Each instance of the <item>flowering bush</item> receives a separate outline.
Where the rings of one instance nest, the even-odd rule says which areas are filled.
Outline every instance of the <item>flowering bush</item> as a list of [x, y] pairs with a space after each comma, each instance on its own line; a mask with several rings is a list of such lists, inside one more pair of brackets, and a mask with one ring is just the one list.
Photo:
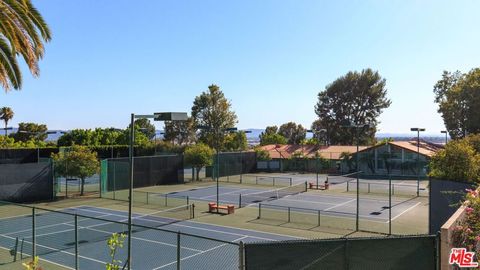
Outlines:
[[470, 251], [476, 252], [477, 256], [477, 261], [479, 261], [480, 247], [480, 195], [478, 190], [467, 190], [466, 201], [465, 200], [466, 213], [465, 218], [454, 228], [453, 235], [453, 243], [454, 247], [461, 248], [466, 248]]

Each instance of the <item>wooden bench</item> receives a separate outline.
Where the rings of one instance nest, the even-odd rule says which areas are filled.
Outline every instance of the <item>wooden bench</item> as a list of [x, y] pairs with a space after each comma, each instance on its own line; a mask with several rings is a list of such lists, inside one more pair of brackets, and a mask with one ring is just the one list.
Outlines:
[[208, 204], [209, 208], [209, 212], [214, 213], [212, 212], [216, 212], [220, 210], [226, 210], [227, 212], [227, 214], [233, 214], [235, 210], [235, 206], [233, 205], [217, 205], [216, 203], [212, 202]]
[[309, 188], [312, 189], [328, 190], [330, 184], [327, 182], [322, 185], [320, 183], [317, 187], [316, 183], [310, 182], [309, 184]]

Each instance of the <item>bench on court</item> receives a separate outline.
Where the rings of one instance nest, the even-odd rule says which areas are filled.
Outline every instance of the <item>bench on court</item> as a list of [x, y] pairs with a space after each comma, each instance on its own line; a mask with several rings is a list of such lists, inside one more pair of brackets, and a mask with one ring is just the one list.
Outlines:
[[327, 181], [326, 183], [322, 185], [322, 184], [317, 185], [316, 183], [310, 182], [309, 183], [309, 188], [311, 189], [328, 190], [329, 188], [329, 184]]
[[208, 203], [209, 208], [209, 212], [216, 212], [222, 210], [226, 210], [227, 212], [227, 214], [233, 214], [235, 210], [235, 206], [233, 205], [217, 205], [217, 204], [213, 202], [209, 202], [211, 203]]

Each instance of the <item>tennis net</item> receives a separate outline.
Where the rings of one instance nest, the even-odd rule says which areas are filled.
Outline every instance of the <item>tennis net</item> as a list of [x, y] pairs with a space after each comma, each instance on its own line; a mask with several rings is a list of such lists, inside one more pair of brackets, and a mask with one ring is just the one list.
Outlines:
[[239, 206], [244, 207], [253, 204], [265, 201], [269, 201], [279, 199], [284, 197], [301, 193], [307, 191], [307, 182], [295, 185], [293, 185], [288, 187], [277, 189], [265, 191], [246, 194], [240, 194], [239, 199]]
[[350, 173], [342, 175], [331, 176], [327, 176], [327, 181], [331, 184], [339, 184], [351, 181], [356, 179], [358, 174], [359, 175], [363, 172], [352, 172], [354, 173]]

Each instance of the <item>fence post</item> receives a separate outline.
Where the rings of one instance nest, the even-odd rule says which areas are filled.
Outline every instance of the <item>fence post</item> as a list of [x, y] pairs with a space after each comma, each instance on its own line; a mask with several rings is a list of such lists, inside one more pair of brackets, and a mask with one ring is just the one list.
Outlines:
[[245, 268], [245, 249], [243, 241], [240, 241], [239, 244], [239, 270], [244, 270]]
[[345, 238], [345, 247], [344, 258], [345, 266], [345, 270], [348, 270], [349, 268], [349, 257], [348, 242], [348, 238]]
[[78, 270], [79, 268], [79, 251], [78, 242], [79, 244], [78, 235], [78, 217], [76, 213], [74, 216], [74, 223], [75, 245], [75, 269]]
[[32, 258], [35, 258], [36, 256], [36, 226], [35, 207], [33, 207], [32, 210]]
[[181, 259], [181, 249], [180, 236], [181, 238], [180, 232], [177, 232], [177, 270], [180, 270], [181, 269], [180, 265]]
[[321, 225], [321, 212], [322, 211], [318, 210], [318, 227], [322, 226]]

